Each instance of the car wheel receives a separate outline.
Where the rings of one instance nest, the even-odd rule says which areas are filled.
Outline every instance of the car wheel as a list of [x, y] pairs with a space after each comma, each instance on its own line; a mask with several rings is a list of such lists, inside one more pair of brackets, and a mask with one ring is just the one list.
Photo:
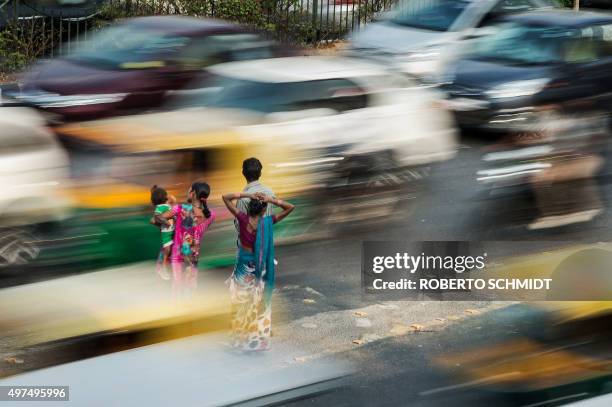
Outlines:
[[384, 152], [374, 156], [365, 156], [351, 157], [343, 161], [343, 165], [336, 170], [336, 180], [329, 187], [325, 194], [330, 205], [325, 205], [322, 219], [326, 220], [329, 225], [336, 225], [342, 230], [347, 228], [363, 227], [390, 222], [398, 216], [405, 215], [403, 204], [417, 196], [421, 183], [427, 176], [429, 168], [401, 168], [394, 162], [391, 152]]
[[28, 264], [34, 261], [38, 256], [40, 252], [36, 239], [32, 234], [24, 230], [14, 229], [9, 229], [0, 231], [0, 269], [16, 266]]

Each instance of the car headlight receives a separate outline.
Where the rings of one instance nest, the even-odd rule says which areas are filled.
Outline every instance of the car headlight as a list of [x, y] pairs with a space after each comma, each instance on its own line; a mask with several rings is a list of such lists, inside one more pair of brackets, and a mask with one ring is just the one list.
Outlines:
[[102, 104], [115, 103], [124, 99], [128, 95], [125, 93], [101, 94], [69, 95], [62, 95], [47, 93], [40, 93], [38, 94], [27, 94], [18, 96], [17, 98], [39, 106], [43, 108], [55, 108], [79, 106]]
[[549, 81], [548, 79], [533, 79], [529, 80], [524, 80], [505, 83], [497, 86], [485, 92], [490, 98], [509, 98], [534, 95], [542, 90], [546, 86]]
[[439, 48], [429, 47], [416, 52], [400, 55], [395, 57], [395, 66], [400, 72], [407, 73], [413, 76], [422, 77], [432, 75], [436, 72], [439, 59], [440, 59], [441, 50]]

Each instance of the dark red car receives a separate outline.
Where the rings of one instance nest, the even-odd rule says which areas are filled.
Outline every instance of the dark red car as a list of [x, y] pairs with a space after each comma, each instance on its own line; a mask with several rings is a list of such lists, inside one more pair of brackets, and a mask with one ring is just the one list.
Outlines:
[[236, 25], [216, 20], [174, 16], [156, 16], [132, 19], [106, 28], [91, 36], [90, 40], [78, 45], [70, 52], [59, 58], [38, 63], [24, 75], [21, 91], [15, 97], [23, 102], [58, 115], [61, 120], [87, 120], [142, 111], [161, 106], [174, 91], [184, 89], [196, 75], [202, 75], [202, 68], [220, 62], [276, 56], [281, 51], [273, 43]]

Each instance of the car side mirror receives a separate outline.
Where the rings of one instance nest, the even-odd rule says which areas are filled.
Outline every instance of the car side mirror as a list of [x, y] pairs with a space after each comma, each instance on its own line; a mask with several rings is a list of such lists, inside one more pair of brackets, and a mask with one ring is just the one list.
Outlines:
[[479, 27], [471, 29], [465, 36], [464, 39], [469, 40], [477, 39], [480, 38], [494, 34], [498, 31], [497, 28], [490, 26], [487, 26], [483, 27]]
[[390, 19], [394, 13], [392, 12], [394, 11], [381, 11], [373, 14], [370, 21], [375, 22], [382, 21]]

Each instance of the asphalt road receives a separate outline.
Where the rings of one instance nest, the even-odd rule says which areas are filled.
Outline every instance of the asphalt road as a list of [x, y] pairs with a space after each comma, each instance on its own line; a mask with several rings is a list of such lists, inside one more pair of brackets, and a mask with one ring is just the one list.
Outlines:
[[[486, 144], [482, 139], [469, 139], [461, 148], [456, 158], [433, 167], [430, 176], [424, 184], [416, 199], [407, 202], [399, 209], [397, 219], [389, 224], [372, 226], [364, 230], [353, 230], [336, 239], [312, 242], [277, 248], [279, 261], [278, 278], [280, 287], [289, 287], [288, 292], [294, 287], [308, 287], [324, 294], [325, 298], [309, 307], [299, 306], [290, 310], [291, 315], [299, 317], [326, 309], [331, 310], [354, 308], [375, 303], [378, 299], [362, 295], [360, 290], [361, 250], [363, 241], [508, 241], [517, 243], [507, 245], [507, 256], [516, 256], [547, 250], [568, 247], [582, 243], [608, 242], [612, 236], [610, 213], [606, 210], [591, 222], [552, 229], [537, 231], [529, 231], [526, 225], [539, 214], [527, 190], [503, 196], [494, 196], [475, 182], [475, 175], [481, 164], [482, 147]], [[612, 186], [603, 177], [600, 181], [600, 191], [604, 203], [610, 202], [612, 195]]]
[[[328, 354], [355, 362], [360, 369], [347, 386], [330, 393], [299, 401], [293, 405], [373, 406], [392, 405], [443, 406], [452, 405], [487, 405], [504, 406], [557, 405], [593, 395], [593, 390], [571, 387], [558, 392], [519, 396], [489, 392], [478, 387], [449, 391], [438, 391], [461, 381], [451, 373], [436, 368], [432, 360], [444, 354], [456, 354], [525, 336], [542, 330], [541, 314], [524, 304], [500, 303], [419, 301], [388, 301], [362, 294], [360, 285], [361, 247], [363, 240], [446, 241], [492, 241], [496, 240], [529, 241], [529, 244], [508, 245], [508, 256], [527, 254], [542, 249], [553, 250], [583, 243], [610, 241], [609, 215], [607, 211], [590, 223], [536, 232], [529, 231], [525, 225], [538, 215], [527, 190], [506, 196], [492, 196], [475, 182], [475, 174], [480, 165], [482, 140], [470, 140], [460, 150], [457, 158], [433, 168], [431, 175], [417, 199], [407, 203], [398, 220], [392, 224], [368, 229], [333, 241], [314, 242], [278, 249], [279, 264], [278, 284], [282, 305], [279, 314], [288, 321], [288, 328], [276, 332], [281, 338], [283, 333], [310, 351], [303, 360]], [[607, 204], [612, 189], [605, 179], [599, 179], [602, 198]]]
[[[474, 387], [446, 390], [461, 381], [459, 365], [454, 373], [436, 368], [435, 358], [448, 354], [458, 354], [474, 348], [517, 338], [541, 328], [540, 314], [524, 304], [513, 303], [421, 301], [390, 301], [361, 293], [361, 245], [364, 240], [442, 241], [527, 240], [535, 242], [531, 249], [565, 247], [579, 243], [609, 241], [608, 212], [588, 224], [535, 233], [527, 231], [525, 224], [537, 214], [527, 193], [506, 197], [492, 197], [475, 183], [475, 174], [480, 165], [482, 141], [470, 140], [460, 149], [457, 159], [435, 166], [417, 198], [404, 203], [395, 222], [352, 231], [338, 238], [278, 247], [276, 254], [279, 261], [274, 319], [274, 339], [281, 347], [290, 344], [300, 350], [289, 361], [296, 365], [330, 357], [353, 363], [357, 370], [344, 386], [332, 391], [294, 401], [293, 405], [375, 406], [392, 405], [442, 406], [453, 405], [537, 406], [544, 401], [562, 397], [557, 394], [539, 394], [533, 399], [494, 393]], [[201, 272], [201, 278], [229, 274], [229, 268]], [[611, 188], [602, 181], [602, 195], [607, 203]], [[590, 396], [590, 390], [573, 393], [571, 388], [564, 396], [587, 393], [576, 398]], [[519, 250], [507, 254], [520, 255]]]
[[351, 378], [347, 385], [330, 392], [294, 402], [290, 406], [355, 406], [400, 406], [554, 406], [598, 395], [602, 389], [589, 383], [572, 385], [566, 388], [530, 393], [500, 391], [476, 384], [467, 378], [462, 366], [458, 364], [447, 370], [437, 367], [437, 360], [470, 352], [485, 351], [496, 343], [516, 341], [541, 331], [540, 314], [520, 303], [471, 317], [447, 326], [440, 325], [437, 329], [386, 338], [346, 352], [336, 358], [350, 360], [362, 368]]

